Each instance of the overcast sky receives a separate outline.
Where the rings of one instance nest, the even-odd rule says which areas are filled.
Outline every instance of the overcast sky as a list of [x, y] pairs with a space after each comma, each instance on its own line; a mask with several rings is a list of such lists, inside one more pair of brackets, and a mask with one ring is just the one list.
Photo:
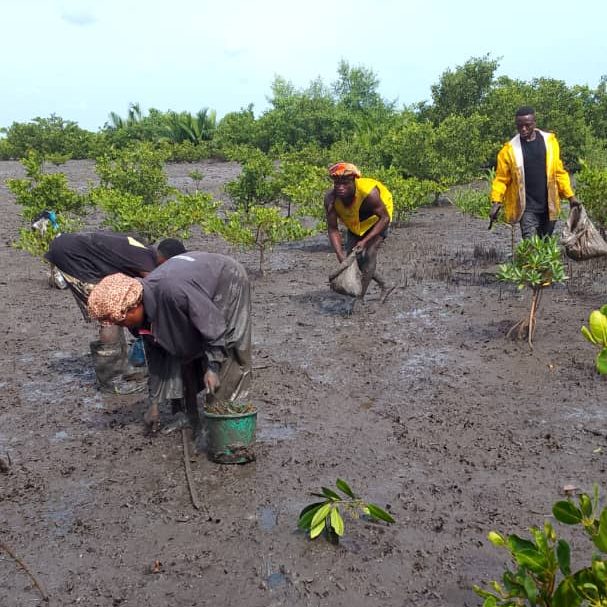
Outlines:
[[261, 0], [0, 0], [0, 83], [0, 127], [55, 113], [93, 131], [103, 126], [112, 110], [125, 117], [130, 102], [138, 102], [145, 112], [150, 108], [195, 112], [204, 107], [216, 110], [219, 117], [253, 103], [256, 116], [265, 109], [273, 78], [278, 74], [302, 89], [318, 76], [328, 85], [336, 79], [339, 60], [374, 70], [380, 81], [380, 95], [404, 106], [430, 98], [430, 86], [437, 82], [442, 72], [488, 53], [501, 62], [497, 74], [525, 80], [537, 77], [554, 77], [571, 84], [597, 86], [601, 75], [607, 74], [607, 1], [584, 0], [574, 3], [562, 0], [496, 3], [477, 0], [351, 0], [346, 2]]

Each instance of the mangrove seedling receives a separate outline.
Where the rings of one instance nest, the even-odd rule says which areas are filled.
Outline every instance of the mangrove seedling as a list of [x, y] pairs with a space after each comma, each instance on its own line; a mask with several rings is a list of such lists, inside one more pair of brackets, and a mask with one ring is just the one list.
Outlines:
[[344, 519], [342, 513], [347, 511], [352, 518], [360, 518], [361, 515], [366, 516], [373, 520], [394, 523], [394, 518], [387, 512], [375, 504], [367, 502], [356, 496], [346, 481], [337, 478], [336, 485], [336, 491], [326, 487], [321, 487], [321, 493], [313, 493], [311, 494], [324, 500], [311, 503], [300, 512], [298, 523], [299, 528], [309, 533], [311, 539], [315, 539], [325, 530], [329, 540], [336, 542], [344, 535], [345, 529]]
[[545, 522], [543, 528], [531, 527], [529, 540], [514, 534], [505, 536], [492, 530], [488, 535], [489, 541], [495, 546], [509, 552], [515, 568], [504, 570], [501, 582], [492, 581], [483, 588], [477, 585], [473, 586], [474, 591], [484, 599], [482, 607], [517, 607], [526, 605], [544, 607], [596, 607], [607, 605], [607, 561], [605, 557], [607, 550], [607, 507], [599, 511], [598, 487], [595, 485], [593, 498], [584, 493], [579, 495], [577, 504], [570, 498], [558, 501], [553, 505], [552, 512], [556, 520], [567, 525], [580, 525], [593, 543], [593, 548], [589, 565], [576, 570], [572, 570], [572, 562], [580, 562], [579, 558], [572, 559], [570, 544], [563, 539], [559, 539], [551, 523]]
[[528, 287], [532, 290], [531, 306], [528, 316], [515, 324], [507, 333], [508, 337], [515, 335], [519, 340], [527, 336], [529, 345], [532, 349], [532, 339], [536, 328], [537, 314], [543, 289], [554, 284], [562, 282], [567, 279], [562, 261], [557, 239], [555, 236], [540, 237], [536, 235], [529, 239], [522, 240], [516, 248], [513, 260], [509, 263], [500, 265], [497, 274], [498, 279], [516, 284], [519, 289]]
[[590, 313], [588, 323], [588, 327], [582, 326], [581, 331], [585, 338], [591, 343], [600, 347], [601, 349], [597, 356], [595, 361], [597, 370], [601, 374], [607, 374], [607, 305], [603, 305], [599, 310], [595, 310]]

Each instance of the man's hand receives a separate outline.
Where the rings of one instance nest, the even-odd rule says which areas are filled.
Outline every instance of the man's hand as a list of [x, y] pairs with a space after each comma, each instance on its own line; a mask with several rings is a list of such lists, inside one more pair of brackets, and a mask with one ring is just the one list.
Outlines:
[[213, 371], [208, 368], [204, 375], [203, 379], [205, 387], [208, 393], [213, 394], [218, 390], [220, 386], [220, 382], [219, 375]]
[[365, 245], [363, 242], [359, 242], [352, 248], [352, 252], [358, 255], [362, 254], [365, 250]]
[[570, 208], [572, 208], [580, 206], [581, 203], [580, 202], [575, 196], [572, 196], [569, 200]]

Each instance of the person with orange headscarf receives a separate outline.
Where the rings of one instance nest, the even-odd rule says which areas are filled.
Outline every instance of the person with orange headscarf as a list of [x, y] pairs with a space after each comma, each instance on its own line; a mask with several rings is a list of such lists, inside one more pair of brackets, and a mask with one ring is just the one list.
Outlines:
[[195, 394], [205, 389], [207, 403], [229, 402], [246, 397], [251, 381], [251, 311], [250, 286], [246, 271], [240, 263], [227, 256], [203, 252], [187, 252], [172, 257], [144, 278], [135, 278], [120, 274], [109, 275], [97, 284], [88, 298], [88, 311], [92, 318], [125, 327], [144, 339], [149, 372], [148, 381], [148, 410], [144, 419], [154, 432], [160, 425], [160, 406], [165, 402], [183, 399], [189, 423], [196, 433], [201, 429]]
[[[370, 178], [363, 178], [360, 171], [354, 164], [347, 162], [338, 162], [329, 167], [329, 175], [333, 182], [333, 188], [326, 192], [324, 201], [327, 220], [329, 240], [340, 263], [353, 252], [357, 255], [357, 261], [362, 273], [362, 296], [363, 298], [372, 279], [381, 287], [381, 298], [382, 304], [395, 287], [388, 285], [376, 269], [378, 251], [380, 246], [386, 238], [393, 211], [393, 202], [391, 193], [381, 182]], [[345, 247], [338, 226], [338, 219], [347, 227]]]

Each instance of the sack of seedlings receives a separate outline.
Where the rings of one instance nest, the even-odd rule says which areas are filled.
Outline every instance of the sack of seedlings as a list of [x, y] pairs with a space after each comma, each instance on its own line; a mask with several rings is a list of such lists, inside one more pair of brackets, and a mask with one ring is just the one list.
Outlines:
[[566, 254], [572, 259], [578, 261], [585, 260], [600, 256], [607, 255], [607, 244], [597, 229], [590, 220], [583, 205], [571, 207], [565, 227], [563, 229], [561, 242], [565, 249]]
[[353, 252], [342, 262], [335, 272], [332, 273], [329, 277], [330, 288], [337, 293], [354, 297], [360, 297], [362, 294], [362, 274], [358, 265], [356, 253]]

